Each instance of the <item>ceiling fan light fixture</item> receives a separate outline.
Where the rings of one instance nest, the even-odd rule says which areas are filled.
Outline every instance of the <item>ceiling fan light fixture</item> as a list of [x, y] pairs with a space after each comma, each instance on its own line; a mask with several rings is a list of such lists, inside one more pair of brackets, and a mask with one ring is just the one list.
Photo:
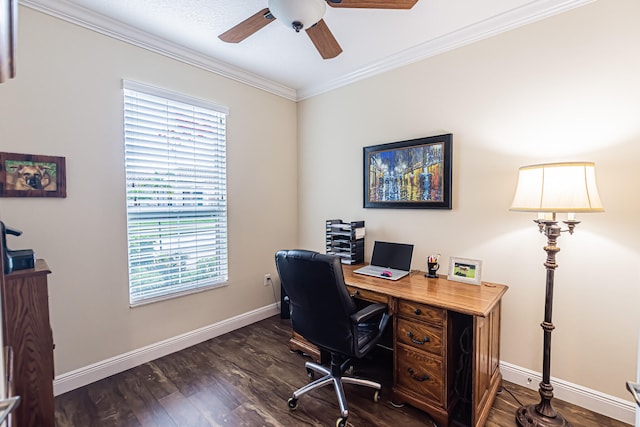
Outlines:
[[273, 16], [286, 25], [293, 28], [298, 32], [302, 29], [306, 29], [314, 25], [324, 16], [326, 8], [326, 4], [325, 0], [268, 0], [268, 6], [269, 10]]

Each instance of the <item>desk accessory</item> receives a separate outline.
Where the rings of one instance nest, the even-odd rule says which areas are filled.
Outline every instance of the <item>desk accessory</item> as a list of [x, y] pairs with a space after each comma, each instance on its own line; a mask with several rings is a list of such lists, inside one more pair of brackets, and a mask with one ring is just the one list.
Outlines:
[[427, 259], [427, 273], [424, 275], [429, 278], [436, 278], [438, 277], [437, 272], [440, 266], [439, 267], [439, 262], [440, 254], [436, 254], [438, 255], [430, 255]]
[[449, 263], [448, 280], [456, 281], [470, 284], [479, 285], [481, 284], [482, 261], [473, 259], [451, 257]]
[[[575, 212], [604, 212], [597, 189], [594, 163], [584, 162], [572, 162], [570, 163], [554, 163], [520, 167], [516, 192], [510, 210], [515, 211], [538, 212], [538, 219], [534, 220], [543, 234], [547, 237], [547, 244], [543, 249], [548, 253], [544, 264], [547, 270], [546, 279], [545, 314], [541, 326], [544, 332], [543, 349], [543, 374], [539, 389], [541, 400], [537, 405], [523, 405], [516, 410], [516, 422], [521, 427], [573, 426], [552, 408], [553, 387], [550, 383], [551, 333], [555, 327], [552, 322], [554, 272], [557, 265], [555, 259], [556, 253], [561, 249], [555, 244], [561, 233], [567, 231], [572, 235], [576, 225], [581, 222], [575, 219]], [[562, 222], [568, 227], [563, 231], [556, 218], [556, 213], [567, 213], [567, 220]]]
[[336, 255], [340, 257], [343, 264], [359, 264], [364, 262], [365, 234], [365, 221], [355, 221], [345, 222], [340, 219], [330, 219], [326, 221], [326, 253]]

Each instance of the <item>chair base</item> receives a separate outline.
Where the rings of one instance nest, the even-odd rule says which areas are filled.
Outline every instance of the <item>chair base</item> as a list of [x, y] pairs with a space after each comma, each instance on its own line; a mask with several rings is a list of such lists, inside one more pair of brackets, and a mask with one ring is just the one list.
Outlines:
[[[345, 420], [348, 416], [348, 410], [346, 398], [344, 391], [343, 384], [352, 384], [364, 386], [372, 388], [378, 391], [381, 390], [381, 384], [376, 382], [360, 378], [337, 375], [330, 370], [323, 366], [312, 362], [306, 362], [305, 367], [319, 373], [325, 375], [321, 378], [317, 379], [293, 392], [292, 398], [296, 400], [301, 396], [312, 390], [319, 388], [332, 383], [337, 396], [340, 409], [341, 417]], [[374, 402], [379, 398], [379, 393], [375, 393]]]

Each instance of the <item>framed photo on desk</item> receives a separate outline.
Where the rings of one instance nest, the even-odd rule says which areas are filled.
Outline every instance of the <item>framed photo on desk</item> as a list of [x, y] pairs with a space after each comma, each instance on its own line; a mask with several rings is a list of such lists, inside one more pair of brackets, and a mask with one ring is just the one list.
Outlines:
[[410, 208], [433, 209], [451, 209], [451, 185], [452, 177], [451, 154], [452, 134], [440, 135], [366, 147], [363, 148], [364, 160], [364, 180], [363, 203], [365, 208]]
[[461, 258], [450, 257], [448, 275], [448, 280], [461, 282], [478, 285], [481, 285], [481, 273], [482, 261], [478, 260]]

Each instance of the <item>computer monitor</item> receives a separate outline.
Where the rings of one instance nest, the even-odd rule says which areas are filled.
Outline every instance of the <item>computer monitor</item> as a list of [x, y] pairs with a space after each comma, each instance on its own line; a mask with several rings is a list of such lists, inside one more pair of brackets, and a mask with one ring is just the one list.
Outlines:
[[406, 244], [375, 241], [370, 265], [378, 266], [400, 270], [409, 271], [411, 266], [412, 254], [414, 246], [411, 244]]

